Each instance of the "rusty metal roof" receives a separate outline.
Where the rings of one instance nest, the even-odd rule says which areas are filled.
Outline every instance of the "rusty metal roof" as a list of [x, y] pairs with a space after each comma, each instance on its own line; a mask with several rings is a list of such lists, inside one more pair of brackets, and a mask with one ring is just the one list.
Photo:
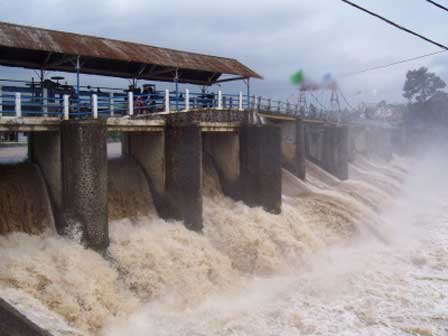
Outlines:
[[0, 65], [59, 71], [75, 72], [74, 59], [79, 55], [81, 64], [81, 73], [94, 74], [118, 77], [165, 81], [174, 81], [176, 69], [178, 70], [179, 82], [207, 85], [214, 84], [223, 74], [232, 75], [243, 78], [261, 78], [261, 76], [238, 61], [234, 59], [200, 54], [111, 39], [51, 30], [0, 22]]

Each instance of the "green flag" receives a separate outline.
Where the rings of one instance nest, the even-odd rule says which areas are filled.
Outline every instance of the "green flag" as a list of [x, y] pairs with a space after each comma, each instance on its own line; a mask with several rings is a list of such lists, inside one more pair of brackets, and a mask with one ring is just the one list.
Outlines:
[[304, 79], [304, 72], [301, 70], [300, 70], [296, 72], [290, 77], [291, 82], [295, 85], [301, 85], [303, 83]]

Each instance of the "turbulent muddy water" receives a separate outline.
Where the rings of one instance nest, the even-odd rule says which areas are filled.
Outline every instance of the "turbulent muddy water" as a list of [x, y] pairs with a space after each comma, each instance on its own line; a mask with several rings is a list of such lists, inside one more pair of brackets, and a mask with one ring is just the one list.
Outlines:
[[[359, 157], [350, 167], [350, 180], [341, 183], [311, 163], [307, 164], [307, 182], [302, 182], [286, 171], [283, 172], [283, 213], [275, 216], [257, 208], [253, 209], [223, 196], [214, 173], [207, 168], [204, 177], [204, 233], [200, 235], [186, 230], [181, 223], [162, 221], [149, 206], [148, 213], [123, 208], [123, 194], [110, 196], [114, 202], [113, 219], [110, 230], [111, 244], [106, 258], [83, 248], [76, 241], [76, 233], [72, 240], [54, 236], [50, 230], [40, 235], [14, 233], [0, 238], [0, 295], [56, 335], [96, 335], [107, 336], [130, 335], [430, 335], [448, 335], [448, 191], [444, 169], [446, 162], [443, 155], [433, 152], [418, 160], [396, 158], [390, 163]], [[114, 161], [115, 169], [126, 167], [130, 163]], [[136, 199], [149, 198], [142, 190]], [[108, 184], [120, 189], [120, 184], [112, 181]], [[122, 176], [119, 169], [114, 176]]]

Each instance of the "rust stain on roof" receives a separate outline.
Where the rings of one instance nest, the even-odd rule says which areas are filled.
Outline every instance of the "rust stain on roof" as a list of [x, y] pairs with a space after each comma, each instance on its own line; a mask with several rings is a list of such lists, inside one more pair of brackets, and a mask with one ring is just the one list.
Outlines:
[[243, 77], [262, 78], [258, 74], [235, 59], [200, 54], [164, 48], [129, 42], [72, 33], [37, 28], [0, 22], [0, 48], [16, 49], [38, 51], [106, 60], [122, 61], [188, 70], [203, 71], [212, 73], [229, 74]]

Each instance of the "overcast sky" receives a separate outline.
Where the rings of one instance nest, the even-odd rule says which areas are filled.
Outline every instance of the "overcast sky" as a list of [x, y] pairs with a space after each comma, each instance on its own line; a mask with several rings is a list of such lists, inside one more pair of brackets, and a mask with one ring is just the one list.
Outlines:
[[[222, 1], [202, 0], [174, 1], [162, 0], [1, 0], [0, 20], [15, 23], [121, 39], [165, 47], [236, 58], [262, 75], [265, 80], [257, 80], [253, 85], [256, 94], [282, 98], [288, 98], [297, 91], [289, 82], [290, 74], [302, 68], [308, 76], [318, 81], [325, 73], [332, 73], [350, 102], [356, 103], [362, 100], [371, 102], [383, 99], [390, 101], [402, 101], [401, 92], [406, 71], [424, 65], [448, 81], [447, 53], [386, 69], [350, 77], [341, 78], [341, 74], [356, 71], [439, 50], [434, 46], [396, 29], [337, 0], [280, 0], [262, 1], [226, 0]], [[379, 13], [443, 44], [448, 44], [448, 13], [422, 0], [353, 0], [359, 4]], [[29, 79], [31, 72], [17, 71], [1, 67], [2, 77], [14, 75]], [[448, 6], [448, 0], [438, 0], [443, 5]], [[103, 83], [110, 83], [109, 79], [99, 79]], [[114, 84], [128, 85], [123, 81]], [[84, 77], [83, 81], [93, 81]]]

